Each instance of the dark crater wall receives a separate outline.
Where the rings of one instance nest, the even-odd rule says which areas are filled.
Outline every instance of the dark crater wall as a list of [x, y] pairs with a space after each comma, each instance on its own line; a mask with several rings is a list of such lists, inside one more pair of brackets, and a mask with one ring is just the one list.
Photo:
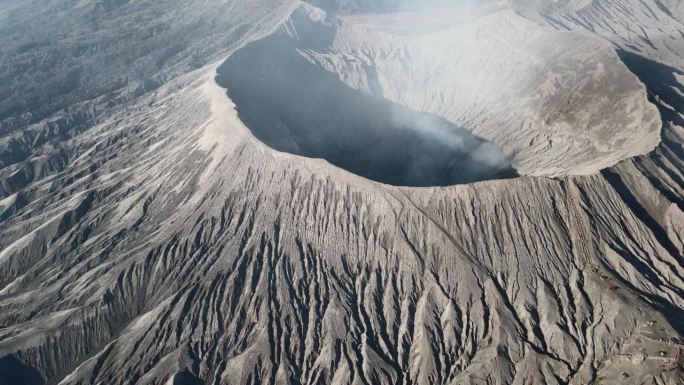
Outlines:
[[40, 374], [36, 369], [25, 364], [12, 355], [10, 355], [0, 358], [0, 384], [25, 385], [43, 385], [44, 381]]
[[322, 158], [337, 166], [364, 177], [387, 184], [407, 186], [443, 186], [516, 176], [517, 174], [498, 147], [437, 116], [412, 110], [383, 98], [358, 91], [346, 85], [337, 76], [310, 62], [298, 53], [297, 42], [282, 34], [277, 34], [247, 46], [233, 55], [219, 68], [217, 82], [228, 90], [228, 94], [236, 105], [240, 118], [259, 140], [276, 150], [314, 158]]

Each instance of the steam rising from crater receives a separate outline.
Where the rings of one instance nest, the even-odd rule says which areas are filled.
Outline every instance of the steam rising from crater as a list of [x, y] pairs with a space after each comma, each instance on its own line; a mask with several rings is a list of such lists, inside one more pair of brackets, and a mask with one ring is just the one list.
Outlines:
[[[337, 75], [316, 64], [302, 53], [299, 46], [300, 40], [283, 33], [276, 33], [263, 40], [250, 44], [230, 57], [220, 68], [217, 81], [226, 88], [237, 109], [241, 119], [257, 138], [274, 149], [308, 157], [322, 158], [337, 166], [367, 178], [388, 184], [411, 186], [441, 186], [509, 177], [517, 175], [504, 155], [497, 146], [438, 116], [413, 110], [377, 95], [355, 89], [341, 81]], [[307, 44], [321, 44], [330, 37], [319, 31], [299, 38], [308, 40], [313, 35], [319, 41], [306, 40]]]

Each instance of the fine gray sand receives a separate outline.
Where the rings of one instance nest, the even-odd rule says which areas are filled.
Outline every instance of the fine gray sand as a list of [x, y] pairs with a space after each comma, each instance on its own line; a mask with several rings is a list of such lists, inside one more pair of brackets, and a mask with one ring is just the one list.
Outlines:
[[251, 385], [661, 384], [684, 384], [684, 7], [676, 0], [357, 1], [221, 0], [191, 1], [8, 0], [0, 3], [0, 385], [116, 385], [120, 384]]

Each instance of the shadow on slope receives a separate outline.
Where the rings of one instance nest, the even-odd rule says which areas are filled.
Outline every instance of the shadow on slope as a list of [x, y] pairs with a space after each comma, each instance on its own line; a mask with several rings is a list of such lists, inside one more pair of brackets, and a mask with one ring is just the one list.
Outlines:
[[203, 381], [201, 380], [193, 374], [187, 371], [182, 371], [174, 375], [172, 385], [204, 385]]
[[[684, 88], [676, 78], [684, 75], [682, 71], [623, 50], [616, 51], [622, 62], [637, 76], [647, 89], [649, 101], [657, 106], [664, 124], [668, 122], [684, 127], [684, 120], [680, 114], [684, 111]], [[634, 187], [629, 185], [617, 172], [607, 169], [601, 172], [616, 192], [632, 211], [651, 231], [660, 244], [674, 259], [680, 267], [684, 265], [684, 257], [670, 239], [666, 229], [662, 227], [657, 219], [652, 216], [633, 191]], [[661, 137], [661, 142], [657, 149], [647, 156], [658, 166], [660, 171], [666, 173], [680, 188], [684, 183], [679, 176], [684, 170], [681, 166], [684, 155], [681, 142], [665, 124]], [[669, 302], [634, 287], [625, 280], [621, 280], [644, 297], [649, 299], [679, 333], [684, 333], [684, 310]], [[636, 158], [635, 163], [658, 191], [681, 208], [683, 204], [678, 194], [674, 194], [662, 185], [661, 178], [654, 177], [649, 169], [643, 166], [643, 160]], [[622, 256], [638, 271], [655, 286], [661, 286], [666, 284], [659, 279], [651, 267], [639, 261], [624, 251]], [[669, 289], [684, 297], [684, 290], [669, 285]]]
[[44, 385], [44, 380], [38, 371], [32, 367], [26, 365], [13, 356], [11, 355], [0, 358], [0, 384], [27, 385]]
[[504, 155], [495, 145], [473, 135], [468, 131], [434, 115], [414, 111], [385, 99], [349, 87], [335, 75], [305, 59], [298, 49], [297, 41], [281, 34], [277, 34], [247, 46], [233, 55], [219, 68], [217, 82], [228, 90], [229, 95], [236, 105], [240, 118], [259, 140], [277, 150], [314, 158], [322, 158], [337, 166], [364, 177], [387, 184], [407, 186], [442, 186], [509, 177], [517, 175]]
[[[677, 69], [648, 59], [633, 53], [622, 50], [618, 50], [617, 52], [621, 60], [628, 68], [633, 73], [634, 73], [647, 88], [649, 100], [655, 104], [659, 109], [663, 120], [672, 122], [677, 125], [684, 126], [684, 120], [679, 113], [684, 113], [684, 86], [677, 81], [677, 76], [684, 76], [684, 72]], [[674, 110], [667, 108], [653, 99], [657, 98], [671, 106]]]

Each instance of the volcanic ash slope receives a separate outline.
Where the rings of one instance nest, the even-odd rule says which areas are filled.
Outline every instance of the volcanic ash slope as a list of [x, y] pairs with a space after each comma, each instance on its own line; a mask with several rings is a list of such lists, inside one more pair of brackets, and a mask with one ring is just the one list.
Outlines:
[[[603, 41], [569, 32], [553, 32], [505, 11], [453, 29], [477, 35], [484, 25], [499, 25], [506, 40], [480, 37], [498, 49], [513, 43], [537, 53], [526, 42], [560, 50], [564, 55], [545, 65], [521, 58], [517, 75], [505, 80], [506, 73], [482, 75], [482, 86], [506, 80], [541, 101], [566, 89], [598, 93], [597, 98], [577, 104], [609, 115], [576, 138], [567, 112], [546, 124], [551, 138], [566, 138], [558, 153], [539, 150], [514, 113], [518, 101], [483, 92], [490, 109], [471, 109], [478, 95], [443, 94], [450, 102], [434, 103], [412, 85], [428, 74], [401, 71], [409, 86], [406, 100], [386, 81], [396, 70], [392, 52], [421, 57], [422, 35], [401, 36], [367, 27], [367, 52], [352, 52], [343, 44], [358, 25], [342, 20], [329, 49], [309, 46], [300, 53], [354, 87], [369, 92], [366, 69], [344, 67], [339, 55], [348, 52], [352, 63], [373, 58], [383, 97], [457, 121], [485, 137], [498, 118], [513, 117], [498, 137], [492, 127], [490, 139], [508, 152], [521, 171], [533, 175], [535, 161], [544, 175], [573, 174], [555, 179], [531, 176], [440, 188], [405, 188], [376, 183], [337, 168], [324, 161], [278, 152], [256, 140], [238, 117], [236, 107], [215, 80], [219, 62], [165, 82], [164, 86], [106, 113], [85, 130], [30, 157], [30, 164], [41, 173], [26, 174], [25, 183], [5, 186], [0, 211], [0, 381], [72, 384], [566, 384], [678, 384], [682, 379], [681, 358], [684, 312], [683, 216], [684, 144], [679, 88], [682, 71], [640, 55], [656, 71], [635, 74], [648, 82], [650, 96], [659, 100], [660, 115], [645, 100], [645, 89]], [[285, 30], [304, 16], [328, 29], [319, 10], [302, 5], [284, 25]], [[542, 67], [559, 76], [554, 89], [534, 83], [532, 73]], [[604, 94], [572, 71], [585, 62], [594, 82], [616, 91]], [[481, 64], [503, 71], [497, 51], [480, 50]], [[609, 146], [606, 151], [583, 151], [577, 143]], [[53, 153], [69, 154], [60, 165], [47, 163]], [[631, 116], [605, 107], [630, 104]], [[581, 50], [594, 48], [596, 61], [586, 62]], [[474, 65], [454, 60], [454, 73]], [[532, 102], [529, 116], [547, 111]]]

